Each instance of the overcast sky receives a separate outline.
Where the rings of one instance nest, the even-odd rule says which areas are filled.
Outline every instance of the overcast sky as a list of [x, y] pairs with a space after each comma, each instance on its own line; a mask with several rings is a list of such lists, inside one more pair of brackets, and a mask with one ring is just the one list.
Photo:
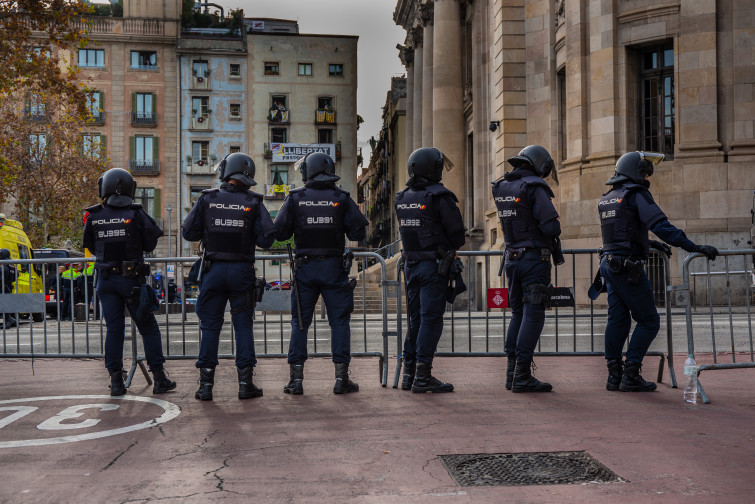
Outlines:
[[246, 18], [260, 17], [298, 20], [300, 33], [313, 34], [358, 35], [358, 75], [357, 112], [365, 120], [358, 132], [358, 144], [364, 148], [365, 163], [369, 160], [370, 150], [367, 142], [371, 136], [377, 137], [381, 126], [382, 109], [392, 76], [402, 75], [406, 72], [399, 59], [396, 44], [405, 42], [405, 31], [394, 23], [393, 14], [397, 0], [212, 0], [227, 9], [242, 7]]

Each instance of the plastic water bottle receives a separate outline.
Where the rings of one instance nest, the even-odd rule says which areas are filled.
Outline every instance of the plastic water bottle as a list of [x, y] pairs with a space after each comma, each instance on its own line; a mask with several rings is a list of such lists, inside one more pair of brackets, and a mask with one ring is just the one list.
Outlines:
[[690, 353], [684, 364], [684, 376], [685, 380], [684, 385], [684, 393], [683, 398], [686, 403], [699, 403], [699, 394], [697, 386], [697, 375], [698, 367], [692, 355]]

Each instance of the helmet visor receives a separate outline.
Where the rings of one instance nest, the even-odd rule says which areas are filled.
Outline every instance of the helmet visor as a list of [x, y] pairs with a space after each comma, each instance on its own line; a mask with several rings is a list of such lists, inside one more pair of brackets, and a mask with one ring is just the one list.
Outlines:
[[642, 158], [650, 163], [654, 165], [658, 165], [664, 160], [665, 156], [664, 154], [655, 152], [644, 152], [640, 151], [639, 153]]
[[454, 164], [445, 154], [441, 153], [443, 164], [445, 171], [450, 171], [454, 168]]

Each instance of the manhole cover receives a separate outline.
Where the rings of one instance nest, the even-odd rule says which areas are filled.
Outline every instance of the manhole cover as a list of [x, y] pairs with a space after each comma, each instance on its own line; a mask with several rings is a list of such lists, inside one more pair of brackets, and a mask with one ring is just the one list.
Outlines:
[[456, 483], [461, 486], [517, 486], [563, 484], [576, 484], [598, 482], [614, 482], [625, 481], [585, 451], [568, 452], [501, 453], [497, 454], [439, 455], [440, 459]]

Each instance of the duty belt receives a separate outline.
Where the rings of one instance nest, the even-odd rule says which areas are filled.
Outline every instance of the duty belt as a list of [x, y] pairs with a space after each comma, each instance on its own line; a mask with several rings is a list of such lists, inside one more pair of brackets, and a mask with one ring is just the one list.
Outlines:
[[534, 253], [539, 255], [544, 262], [550, 260], [550, 256], [551, 252], [549, 248], [529, 247], [522, 247], [518, 248], [507, 248], [505, 251], [505, 261], [512, 261], [517, 260], [522, 257], [526, 253]]
[[137, 278], [141, 276], [145, 276], [150, 274], [150, 266], [147, 264], [135, 261], [123, 261], [123, 262], [114, 266], [100, 270], [105, 274], [106, 277], [112, 274], [119, 274], [126, 278]]

